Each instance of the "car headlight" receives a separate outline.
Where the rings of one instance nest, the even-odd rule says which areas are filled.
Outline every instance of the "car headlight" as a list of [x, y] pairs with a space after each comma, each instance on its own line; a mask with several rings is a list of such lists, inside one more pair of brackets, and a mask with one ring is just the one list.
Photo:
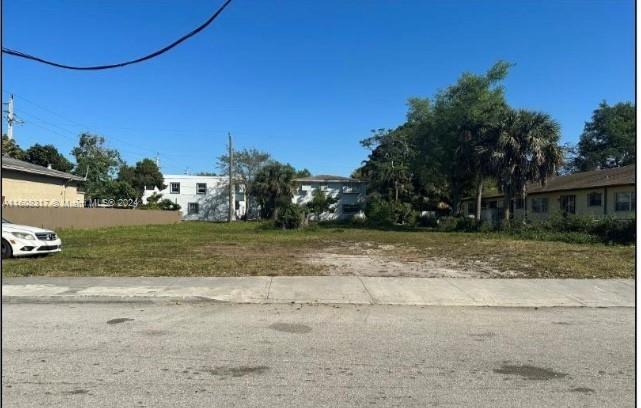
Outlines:
[[18, 238], [28, 240], [35, 240], [35, 238], [32, 234], [20, 232], [12, 232], [12, 236], [13, 235]]

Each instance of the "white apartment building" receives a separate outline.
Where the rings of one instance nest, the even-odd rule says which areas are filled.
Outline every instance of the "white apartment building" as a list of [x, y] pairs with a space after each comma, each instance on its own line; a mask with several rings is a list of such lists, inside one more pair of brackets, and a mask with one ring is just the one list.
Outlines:
[[358, 214], [363, 214], [366, 197], [366, 191], [367, 183], [356, 179], [346, 177], [327, 175], [319, 175], [315, 176], [295, 179], [296, 187], [293, 198], [293, 203], [300, 205], [304, 205], [311, 200], [313, 191], [318, 188], [327, 195], [336, 198], [337, 202], [331, 206], [334, 211], [321, 214], [321, 220], [342, 220], [349, 219]]
[[[198, 220], [221, 221], [227, 220], [229, 199], [228, 192], [228, 178], [224, 176], [173, 175], [163, 175], [166, 187], [162, 190], [155, 189], [145, 189], [142, 199], [145, 204], [148, 198], [155, 193], [162, 194], [162, 199], [168, 199], [180, 205], [183, 220]], [[235, 218], [239, 219], [245, 215], [245, 198], [242, 186], [235, 185]]]

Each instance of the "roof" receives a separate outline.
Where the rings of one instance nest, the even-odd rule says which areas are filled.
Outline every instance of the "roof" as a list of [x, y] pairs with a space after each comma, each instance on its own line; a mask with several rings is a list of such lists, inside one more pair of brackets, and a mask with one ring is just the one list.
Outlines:
[[37, 165], [27, 162], [6, 156], [2, 156], [2, 170], [12, 170], [26, 173], [42, 175], [50, 177], [68, 180], [84, 181], [84, 178], [79, 176], [64, 172]]
[[362, 183], [366, 182], [353, 178], [340, 176], [328, 175], [315, 175], [317, 176], [306, 177], [294, 179], [295, 182], [341, 182]]
[[622, 167], [582, 172], [562, 176], [550, 177], [545, 185], [536, 184], [528, 185], [527, 190], [528, 194], [533, 194], [557, 191], [587, 189], [600, 187], [635, 184], [635, 164]]
[[[555, 176], [548, 179], [546, 184], [542, 185], [537, 183], [529, 183], [526, 188], [528, 195], [571, 190], [581, 190], [611, 186], [632, 185], [636, 184], [635, 177], [636, 173], [635, 164], [622, 167], [581, 172], [571, 174], [562, 176]], [[503, 197], [502, 192], [497, 194], [483, 195], [483, 198], [496, 198]], [[465, 198], [468, 200], [472, 198]]]

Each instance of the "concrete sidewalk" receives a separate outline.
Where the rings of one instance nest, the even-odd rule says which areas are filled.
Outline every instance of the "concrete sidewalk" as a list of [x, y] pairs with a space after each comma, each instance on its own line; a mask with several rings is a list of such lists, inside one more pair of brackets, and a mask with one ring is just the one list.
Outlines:
[[44, 277], [22, 278], [4, 278], [2, 288], [3, 302], [50, 302], [55, 301], [78, 302], [178, 300], [186, 301], [203, 300], [236, 303], [364, 304], [515, 307], [635, 307], [635, 289], [634, 280], [517, 279], [465, 279], [395, 278], [317, 276], [312, 277], [240, 277], [178, 278], [161, 277], [149, 278], [132, 277], [76, 278], [50, 278]]

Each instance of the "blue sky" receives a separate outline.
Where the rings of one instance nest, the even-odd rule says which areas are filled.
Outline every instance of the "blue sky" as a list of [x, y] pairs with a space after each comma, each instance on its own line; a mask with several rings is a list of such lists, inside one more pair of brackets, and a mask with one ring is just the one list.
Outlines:
[[[77, 135], [85, 130], [104, 135], [129, 164], [159, 152], [163, 172], [215, 171], [215, 159], [225, 148], [227, 131], [231, 131], [238, 147], [254, 147], [268, 151], [277, 159], [319, 174], [349, 175], [368, 154], [358, 142], [369, 135], [370, 129], [396, 126], [403, 122], [408, 96], [428, 96], [454, 82], [463, 71], [483, 72], [500, 58], [516, 64], [505, 83], [507, 99], [512, 106], [545, 111], [561, 123], [564, 142], [575, 142], [598, 103], [604, 99], [611, 103], [634, 100], [634, 4], [632, 0], [586, 0], [454, 1], [235, 0], [209, 29], [165, 55], [142, 64], [109, 71], [89, 72], [68, 71], [4, 56], [3, 102], [10, 91], [15, 94], [16, 112], [26, 123], [14, 129], [19, 145], [54, 143], [66, 155], [77, 142]], [[203, 22], [222, 1], [132, 0], [95, 1], [77, 0], [13, 0], [4, 2], [4, 46], [70, 64], [84, 65], [119, 62], [160, 48]]]

